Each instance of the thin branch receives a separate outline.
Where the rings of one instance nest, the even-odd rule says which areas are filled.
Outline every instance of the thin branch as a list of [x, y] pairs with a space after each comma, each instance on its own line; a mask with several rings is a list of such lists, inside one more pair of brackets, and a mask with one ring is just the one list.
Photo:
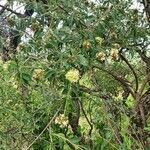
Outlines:
[[135, 78], [136, 88], [135, 87], [135, 92], [137, 92], [139, 86], [138, 83], [138, 78], [136, 73], [134, 69], [126, 58], [120, 53], [119, 54], [120, 58], [126, 63], [132, 72]]
[[140, 89], [139, 90], [139, 95], [142, 96], [142, 94], [146, 85], [148, 82], [150, 77], [150, 73], [149, 73], [144, 80], [142, 84]]
[[61, 9], [68, 15], [70, 15], [68, 11], [65, 9], [64, 8], [64, 7], [58, 4], [57, 6]]
[[139, 50], [137, 50], [137, 52], [140, 56], [142, 60], [143, 61], [147, 64], [150, 60], [150, 57], [147, 57], [144, 51], [143, 52]]
[[93, 126], [88, 117], [87, 116], [87, 115], [83, 107], [83, 105], [81, 101], [79, 101], [81, 108], [82, 111], [90, 127], [89, 135], [90, 137], [93, 129]]
[[[106, 99], [109, 99], [110, 97], [108, 94], [106, 95], [103, 94], [103, 95], [98, 95], [96, 94], [97, 92], [102, 92], [102, 90], [99, 89], [91, 89], [84, 86], [83, 86], [80, 85], [80, 87], [79, 87], [80, 91], [84, 92], [89, 94], [92, 94], [93, 96], [98, 96], [99, 98], [107, 100]], [[94, 94], [95, 93], [95, 94]]]
[[[146, 73], [149, 77], [150, 73], [150, 57], [146, 56], [145, 52], [143, 50], [143, 52], [139, 50], [137, 50], [138, 53], [143, 61], [145, 62], [146, 66]], [[149, 87], [150, 85], [150, 79], [148, 77]]]
[[31, 143], [25, 150], [29, 150], [31, 147], [41, 136], [47, 129], [51, 124], [57, 115], [59, 113], [62, 106], [62, 104], [57, 111], [49, 122], [42, 131]]
[[[77, 21], [79, 21], [80, 24], [86, 28], [87, 28], [87, 25], [82, 22], [84, 21], [80, 21], [82, 20], [78, 17], [76, 17]], [[67, 15], [71, 15], [69, 13], [66, 9], [65, 10], [63, 6], [59, 5], [57, 6], [64, 11]], [[74, 20], [76, 19], [74, 18], [73, 18]]]
[[[4, 13], [5, 9], [4, 7], [0, 10], [0, 15], [2, 15]], [[5, 6], [6, 7], [7, 7], [7, 3]]]
[[128, 82], [125, 78], [124, 80], [123, 78], [116, 75], [111, 71], [109, 70], [105, 70], [105, 69], [98, 66], [94, 66], [92, 67], [103, 71], [110, 75], [117, 81], [120, 83], [121, 83], [122, 86], [127, 88], [130, 92], [133, 97], [134, 98], [135, 98], [135, 94], [133, 90], [129, 84], [129, 80]]
[[87, 93], [90, 94], [94, 92], [100, 92], [100, 90], [95, 89], [91, 89], [86, 87], [82, 85], [80, 85], [79, 89], [82, 91]]
[[150, 24], [150, 1], [148, 0], [144, 0], [142, 1], [145, 9], [147, 19]]
[[11, 9], [6, 6], [4, 6], [0, 4], [0, 6], [1, 8], [10, 12], [18, 16], [19, 17], [27, 17], [25, 15], [17, 12]]

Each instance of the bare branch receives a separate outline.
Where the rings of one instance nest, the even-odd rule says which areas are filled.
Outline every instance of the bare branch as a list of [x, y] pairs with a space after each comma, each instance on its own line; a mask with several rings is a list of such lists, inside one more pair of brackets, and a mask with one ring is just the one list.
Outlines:
[[142, 60], [146, 63], [148, 63], [150, 61], [150, 57], [147, 57], [144, 51], [143, 52], [139, 50], [137, 50], [137, 52], [140, 56]]
[[142, 96], [144, 89], [146, 85], [150, 79], [149, 80], [150, 76], [150, 72], [145, 78], [142, 84], [140, 89], [139, 90], [139, 95]]
[[150, 0], [143, 0], [143, 3], [145, 10], [148, 22], [150, 23]]
[[[2, 15], [4, 13], [5, 9], [4, 6], [0, 11], [0, 15]], [[6, 4], [5, 7], [7, 7]]]
[[90, 127], [89, 135], [90, 137], [93, 129], [93, 126], [88, 117], [87, 116], [87, 115], [83, 107], [83, 105], [81, 101], [79, 101], [81, 109]]
[[132, 72], [135, 78], [135, 81], [136, 85], [135, 92], [137, 92], [139, 84], [138, 86], [138, 78], [136, 73], [134, 69], [126, 58], [120, 53], [119, 54], [120, 58], [126, 63]]
[[27, 17], [25, 15], [17, 12], [11, 9], [6, 6], [4, 6], [0, 4], [0, 6], [1, 8], [10, 12], [18, 16], [19, 17]]

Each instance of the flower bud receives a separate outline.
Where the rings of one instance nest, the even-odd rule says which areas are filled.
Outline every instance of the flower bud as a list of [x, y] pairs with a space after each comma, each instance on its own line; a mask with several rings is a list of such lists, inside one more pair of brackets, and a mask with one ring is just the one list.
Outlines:
[[105, 53], [101, 52], [98, 52], [96, 55], [96, 59], [99, 61], [105, 61], [105, 57], [106, 57]]
[[118, 50], [114, 48], [112, 48], [110, 52], [110, 56], [112, 60], [118, 60], [119, 58]]
[[101, 37], [95, 37], [96, 44], [97, 42], [100, 46], [102, 44], [103, 40]]
[[85, 40], [82, 45], [84, 47], [82, 48], [89, 49], [91, 47], [91, 43], [87, 40]]

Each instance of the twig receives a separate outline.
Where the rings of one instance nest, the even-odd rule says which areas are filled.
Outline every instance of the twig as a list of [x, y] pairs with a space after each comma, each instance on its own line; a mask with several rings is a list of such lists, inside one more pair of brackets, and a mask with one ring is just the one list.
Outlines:
[[150, 24], [150, 2], [148, 0], [144, 0], [142, 1], [145, 9], [147, 20]]
[[[0, 15], [2, 15], [4, 13], [5, 9], [4, 7], [0, 10]], [[6, 7], [8, 6], [6, 5], [4, 6]]]
[[91, 89], [82, 85], [80, 85], [79, 88], [80, 90], [89, 94], [93, 93], [94, 92], [100, 92], [100, 90], [95, 89]]
[[64, 7], [58, 4], [57, 6], [61, 9], [68, 15], [69, 15], [69, 12], [65, 9], [64, 8]]
[[145, 87], [148, 82], [148, 81], [150, 74], [150, 73], [149, 73], [144, 80], [142, 84], [140, 90], [139, 88], [139, 93], [140, 97], [141, 97]]
[[147, 64], [150, 60], [150, 57], [147, 57], [144, 51], [143, 52], [139, 50], [137, 50], [137, 52], [140, 56], [143, 61]]
[[114, 74], [112, 71], [108, 70], [105, 69], [98, 66], [94, 66], [92, 67], [103, 71], [110, 75], [117, 81], [120, 83], [121, 83], [122, 86], [128, 88], [128, 89], [133, 97], [134, 98], [135, 98], [135, 94], [133, 90], [129, 84], [128, 85], [129, 81], [125, 80], [125, 79]]
[[91, 136], [92, 130], [93, 130], [93, 126], [86, 114], [85, 109], [84, 111], [83, 105], [81, 101], [79, 101], [81, 108], [82, 111], [90, 127], [89, 135]]
[[51, 124], [52, 122], [55, 118], [59, 112], [62, 106], [62, 104], [54, 115], [53, 117], [45, 127], [42, 131], [31, 143], [25, 150], [29, 150], [31, 147], [40, 137], [46, 130]]
[[126, 58], [120, 53], [119, 54], [119, 55], [121, 58], [128, 66], [132, 72], [135, 78], [136, 88], [135, 87], [135, 92], [137, 92], [139, 84], [138, 86], [138, 78], [136, 73], [134, 69]]
[[19, 17], [27, 17], [25, 15], [17, 12], [11, 9], [6, 6], [0, 5], [1, 8], [10, 12], [18, 16]]
[[[86, 28], [87, 28], [87, 25], [83, 23], [79, 17], [76, 17], [77, 21], [79, 21], [80, 24]], [[59, 5], [57, 6], [64, 11], [67, 15], [71, 15], [70, 14], [66, 9], [65, 10], [63, 6]], [[74, 20], [76, 19], [74, 18], [73, 18]]]

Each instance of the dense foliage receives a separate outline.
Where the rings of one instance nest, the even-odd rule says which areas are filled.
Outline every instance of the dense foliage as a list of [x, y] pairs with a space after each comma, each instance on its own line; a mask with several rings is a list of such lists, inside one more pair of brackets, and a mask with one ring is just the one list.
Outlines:
[[[95, 0], [94, 2], [86, 0], [8, 0], [4, 5], [0, 4], [0, 51], [1, 55], [0, 64], [0, 149], [5, 150], [66, 150], [74, 149], [89, 150], [138, 150], [150, 148], [150, 45], [150, 2], [146, 0], [134, 3], [130, 0]], [[135, 5], [139, 5], [138, 9], [133, 8]]]

